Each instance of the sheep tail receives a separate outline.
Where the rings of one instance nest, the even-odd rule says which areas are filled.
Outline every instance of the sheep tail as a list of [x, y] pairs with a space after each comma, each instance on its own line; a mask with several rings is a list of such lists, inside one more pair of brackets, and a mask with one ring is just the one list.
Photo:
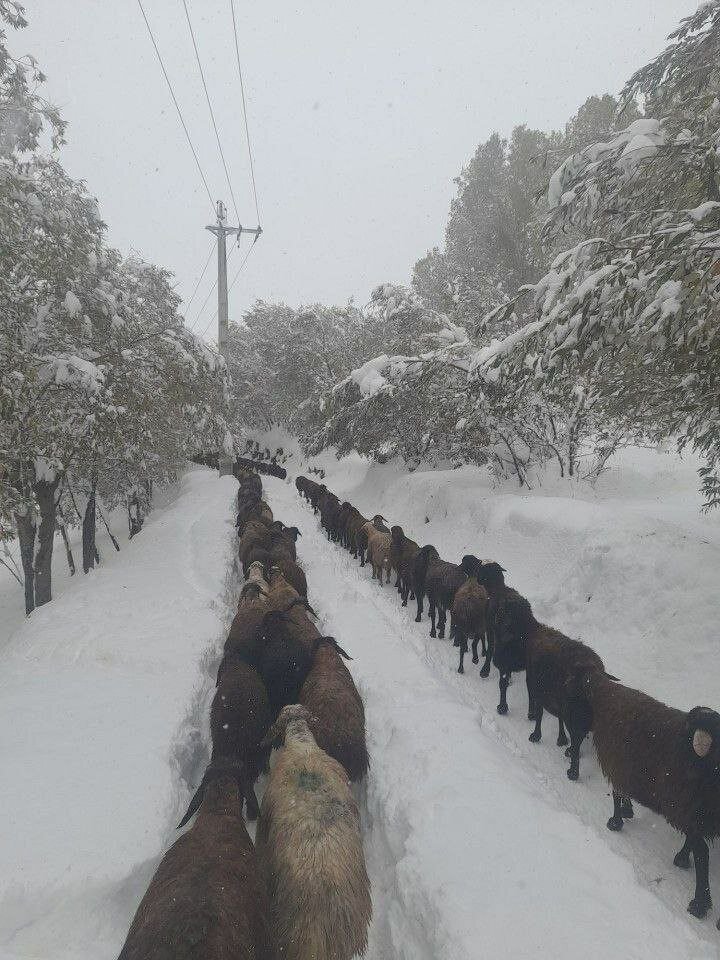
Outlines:
[[282, 614], [286, 614], [296, 606], [302, 606], [311, 613], [313, 617], [317, 617], [317, 615], [313, 608], [305, 598], [297, 597], [292, 600], [287, 607], [280, 611]]
[[334, 637], [330, 636], [326, 636], [324, 637], [319, 637], [315, 643], [315, 650], [317, 650], [321, 645], [326, 644], [330, 645], [337, 653], [345, 659], [350, 661], [354, 659], [337, 643]]

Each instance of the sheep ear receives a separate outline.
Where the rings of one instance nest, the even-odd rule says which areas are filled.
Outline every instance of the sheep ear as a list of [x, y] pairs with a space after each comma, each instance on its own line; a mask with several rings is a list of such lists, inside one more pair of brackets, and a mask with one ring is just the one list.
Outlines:
[[713, 745], [713, 740], [712, 736], [708, 731], [698, 727], [694, 732], [692, 738], [692, 747], [696, 756], [703, 759], [707, 757]]
[[194, 795], [184, 816], [178, 825], [177, 829], [183, 828], [197, 811], [201, 805], [206, 785], [206, 780], [204, 776], [203, 779], [195, 794]]

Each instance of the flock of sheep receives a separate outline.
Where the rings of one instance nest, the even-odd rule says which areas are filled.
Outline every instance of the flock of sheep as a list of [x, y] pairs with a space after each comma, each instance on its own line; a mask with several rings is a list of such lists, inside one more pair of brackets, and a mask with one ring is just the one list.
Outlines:
[[[239, 481], [237, 522], [240, 559], [246, 579], [224, 649], [210, 719], [212, 750], [210, 763], [179, 827], [195, 820], [164, 856], [137, 910], [119, 960], [348, 960], [365, 952], [372, 907], [357, 808], [349, 783], [361, 780], [368, 768], [363, 702], [343, 661], [348, 656], [332, 637], [322, 636], [308, 615], [307, 583], [296, 557], [297, 528], [276, 521], [263, 497], [259, 475], [235, 466]], [[262, 803], [259, 807], [253, 785], [261, 772], [269, 773]], [[248, 821], [258, 819], [254, 845], [242, 814], [244, 804]], [[272, 747], [279, 748], [278, 758], [269, 771]]]
[[368, 520], [350, 502], [342, 502], [323, 485], [303, 476], [296, 480], [297, 491], [311, 503], [330, 539], [343, 545], [364, 565], [368, 562], [378, 583], [389, 582], [392, 572], [404, 607], [413, 597], [417, 603], [416, 621], [421, 621], [426, 598], [433, 636], [444, 637], [448, 613], [450, 617], [450, 634], [460, 651], [459, 672], [463, 674], [465, 653], [471, 640], [473, 663], [479, 663], [478, 644], [484, 657], [480, 675], [488, 678], [492, 662], [498, 670], [500, 695], [497, 712], [508, 713], [507, 690], [513, 673], [525, 670], [529, 702], [527, 718], [535, 723], [529, 741], [540, 742], [544, 711], [558, 718], [558, 743], [569, 758], [568, 779], [579, 779], [580, 746], [591, 730], [600, 765], [612, 788], [613, 812], [606, 827], [618, 832], [633, 815], [633, 799], [654, 811], [686, 837], [674, 860], [676, 866], [688, 869], [693, 858], [697, 885], [687, 911], [703, 919], [711, 907], [708, 842], [720, 834], [720, 714], [700, 706], [684, 713], [624, 685], [606, 671], [600, 657], [589, 647], [536, 620], [527, 599], [505, 582], [503, 566], [467, 554], [458, 565], [442, 560], [432, 544], [421, 547], [398, 526], [388, 528], [381, 514]]

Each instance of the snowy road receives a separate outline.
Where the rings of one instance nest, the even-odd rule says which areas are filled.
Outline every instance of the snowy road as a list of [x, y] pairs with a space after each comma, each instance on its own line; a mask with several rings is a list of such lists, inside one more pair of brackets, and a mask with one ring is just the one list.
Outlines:
[[334, 634], [355, 659], [350, 665], [365, 700], [372, 765], [364, 795], [367, 854], [374, 887], [374, 918], [369, 955], [373, 960], [471, 960], [501, 952], [514, 960], [542, 957], [643, 960], [717, 958], [718, 934], [712, 921], [699, 924], [684, 914], [692, 878], [667, 864], [677, 838], [665, 825], [643, 811], [621, 837], [609, 835], [604, 826], [608, 813], [607, 788], [586, 745], [580, 784], [567, 782], [563, 753], [554, 746], [555, 730], [547, 723], [546, 742], [536, 748], [527, 742], [526, 699], [522, 678], [510, 689], [511, 717], [498, 719], [495, 710], [497, 687], [494, 678], [481, 682], [475, 670], [459, 678], [452, 644], [427, 637], [427, 623], [415, 624], [411, 615], [400, 607], [392, 587], [381, 590], [344, 550], [327, 542], [312, 511], [299, 500], [292, 484], [269, 479], [263, 483], [276, 516], [300, 527], [299, 556], [307, 571], [311, 597], [325, 632]]

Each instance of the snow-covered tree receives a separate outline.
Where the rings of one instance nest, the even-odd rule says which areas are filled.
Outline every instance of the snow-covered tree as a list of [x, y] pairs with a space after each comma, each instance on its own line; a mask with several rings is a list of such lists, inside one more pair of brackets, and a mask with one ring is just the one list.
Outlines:
[[[56, 148], [63, 141], [64, 125], [56, 110], [36, 93], [43, 76], [32, 59], [13, 60], [0, 33], [0, 540], [17, 535], [21, 553], [27, 611], [51, 599], [51, 560], [56, 525], [63, 531], [89, 503], [92, 515], [98, 490], [110, 505], [166, 476], [204, 440], [217, 449], [230, 443], [225, 414], [228, 396], [224, 362], [184, 328], [167, 272], [136, 261], [124, 262], [117, 252], [107, 248], [97, 203], [84, 186], [68, 177], [55, 156], [42, 156], [42, 141]], [[21, 4], [0, 0], [0, 23], [19, 28], [25, 25]]]
[[[707, 506], [720, 505], [720, 409], [717, 387], [720, 377], [720, 327], [718, 308], [720, 273], [720, 189], [716, 159], [720, 144], [720, 1], [708, 0], [672, 34], [669, 48], [630, 79], [623, 94], [627, 101], [643, 96], [646, 115], [610, 138], [594, 143], [566, 159], [551, 178], [548, 199], [551, 210], [545, 233], [551, 238], [569, 227], [592, 235], [557, 256], [546, 276], [523, 292], [532, 302], [520, 319], [527, 321], [521, 332], [482, 349], [474, 361], [480, 375], [523, 389], [568, 378], [578, 384], [590, 379], [601, 396], [607, 416], [651, 437], [676, 436], [681, 448], [689, 444], [707, 457], [702, 477]], [[518, 300], [503, 312], [520, 311]], [[498, 315], [489, 315], [487, 322], [491, 328]]]

